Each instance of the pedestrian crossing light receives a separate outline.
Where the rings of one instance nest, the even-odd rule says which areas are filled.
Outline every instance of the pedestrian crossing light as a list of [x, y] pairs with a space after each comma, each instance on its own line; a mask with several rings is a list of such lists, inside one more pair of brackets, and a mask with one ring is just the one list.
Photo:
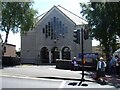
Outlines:
[[80, 29], [76, 29], [78, 30], [74, 30], [74, 35], [75, 39], [74, 42], [78, 44], [80, 44]]

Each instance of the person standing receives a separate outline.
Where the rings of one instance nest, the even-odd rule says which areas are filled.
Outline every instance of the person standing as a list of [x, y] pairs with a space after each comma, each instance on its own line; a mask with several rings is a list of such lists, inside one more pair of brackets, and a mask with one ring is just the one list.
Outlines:
[[72, 61], [72, 70], [76, 70], [76, 69], [78, 66], [76, 59], [76, 57], [74, 57], [74, 59]]
[[103, 58], [104, 57], [100, 57], [100, 59], [97, 64], [97, 73], [98, 81], [100, 81], [104, 82], [105, 73], [106, 63]]
[[120, 57], [119, 59], [118, 55], [116, 55], [116, 74], [120, 76]]
[[120, 79], [120, 58], [119, 56], [118, 63], [118, 73]]
[[116, 66], [117, 56], [114, 57], [113, 55], [109, 63], [109, 74], [111, 75], [112, 74], [116, 74]]

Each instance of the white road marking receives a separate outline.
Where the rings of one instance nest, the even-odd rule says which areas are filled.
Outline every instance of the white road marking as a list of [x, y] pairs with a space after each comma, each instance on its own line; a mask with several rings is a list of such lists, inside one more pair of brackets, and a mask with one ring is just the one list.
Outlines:
[[66, 81], [62, 81], [62, 83], [60, 85], [58, 90], [62, 90], [64, 87], [66, 83]]

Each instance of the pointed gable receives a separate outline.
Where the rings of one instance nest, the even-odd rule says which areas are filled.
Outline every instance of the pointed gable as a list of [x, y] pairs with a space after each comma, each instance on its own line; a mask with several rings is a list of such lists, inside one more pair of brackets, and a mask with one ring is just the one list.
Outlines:
[[78, 16], [70, 11], [59, 5], [57, 7], [61, 12], [62, 10], [62, 14], [63, 13], [70, 19], [77, 25], [87, 24], [87, 21], [84, 19]]
[[87, 24], [87, 21], [73, 13], [64, 8], [59, 5], [57, 6], [53, 6], [48, 12], [41, 14], [43, 15], [38, 16], [38, 21], [39, 19], [38, 24], [40, 22], [50, 14], [53, 10], [57, 10], [59, 12], [65, 17], [67, 18], [65, 19], [67, 19], [73, 23], [73, 24], [78, 25]]

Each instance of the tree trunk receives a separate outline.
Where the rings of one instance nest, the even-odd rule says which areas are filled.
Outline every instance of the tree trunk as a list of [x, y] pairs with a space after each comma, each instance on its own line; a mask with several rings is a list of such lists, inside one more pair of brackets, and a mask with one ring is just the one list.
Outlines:
[[10, 31], [6, 32], [6, 36], [5, 39], [4, 44], [7, 44], [9, 32]]
[[9, 29], [6, 33], [5, 41], [4, 41], [3, 45], [2, 49], [3, 47], [2, 51], [3, 49], [2, 54], [4, 57], [4, 53], [6, 52], [6, 47], [5, 47], [8, 41]]

